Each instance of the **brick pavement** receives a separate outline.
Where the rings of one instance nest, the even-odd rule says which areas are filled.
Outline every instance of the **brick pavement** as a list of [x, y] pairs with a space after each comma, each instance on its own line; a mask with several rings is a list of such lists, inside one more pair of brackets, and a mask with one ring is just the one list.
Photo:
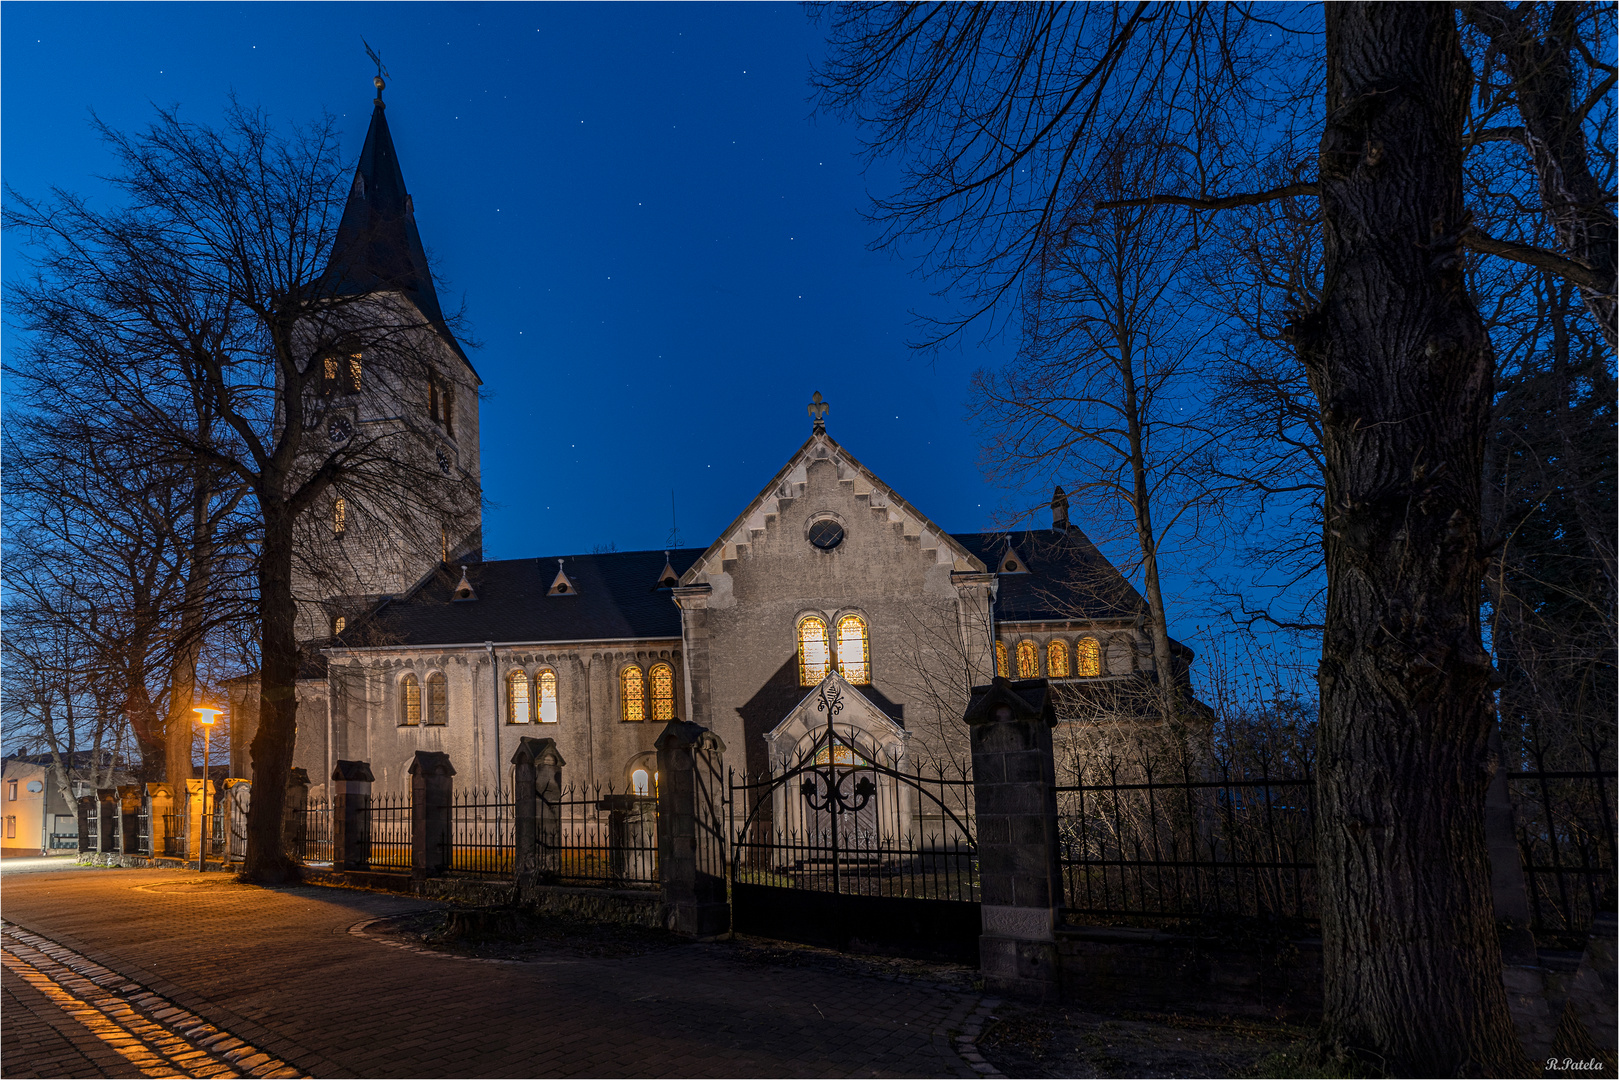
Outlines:
[[[491, 964], [395, 949], [349, 930], [361, 922], [428, 906], [408, 897], [310, 886], [270, 890], [238, 885], [223, 876], [166, 870], [107, 870], [11, 877], [4, 882], [5, 919], [95, 962], [288, 1066], [314, 1076], [978, 1076], [950, 1044], [974, 1014], [978, 998], [935, 988], [804, 968], [776, 968], [737, 961], [724, 945], [689, 944], [633, 957], [588, 960], [560, 951], [550, 961]], [[7, 972], [0, 1075], [142, 1076], [49, 1000]]]

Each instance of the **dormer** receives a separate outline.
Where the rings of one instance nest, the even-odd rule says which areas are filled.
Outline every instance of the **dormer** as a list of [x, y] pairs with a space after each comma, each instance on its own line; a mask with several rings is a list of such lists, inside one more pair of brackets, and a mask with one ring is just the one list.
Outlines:
[[558, 558], [558, 571], [548, 591], [548, 596], [557, 596], [576, 595], [577, 591], [573, 584], [566, 574], [563, 565], [564, 559]]
[[467, 576], [467, 566], [461, 565], [461, 577], [452, 594], [452, 602], [473, 601], [477, 600], [477, 595]]

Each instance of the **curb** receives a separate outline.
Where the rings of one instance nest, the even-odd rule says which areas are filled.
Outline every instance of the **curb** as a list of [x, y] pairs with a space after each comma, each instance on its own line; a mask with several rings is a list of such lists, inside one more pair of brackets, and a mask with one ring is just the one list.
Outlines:
[[955, 1039], [956, 1052], [978, 1075], [990, 1077], [1004, 1077], [1002, 1073], [982, 1056], [978, 1050], [977, 1041], [987, 1020], [994, 1019], [990, 1014], [1002, 1003], [1000, 998], [982, 998], [976, 1010], [969, 1017], [960, 1034]]

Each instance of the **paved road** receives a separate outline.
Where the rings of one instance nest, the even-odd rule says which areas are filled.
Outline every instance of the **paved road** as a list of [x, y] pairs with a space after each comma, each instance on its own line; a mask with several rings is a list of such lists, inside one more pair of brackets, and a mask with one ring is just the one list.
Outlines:
[[310, 886], [270, 890], [240, 885], [217, 873], [105, 869], [5, 875], [0, 1076], [466, 1076], [977, 1076], [952, 1049], [951, 1034], [968, 1026], [978, 999], [940, 989], [807, 968], [779, 968], [739, 961], [725, 945], [689, 944], [624, 959], [588, 959], [560, 949], [549, 959], [523, 963], [476, 961], [395, 949], [356, 930], [374, 918], [423, 908], [424, 902], [400, 896]]

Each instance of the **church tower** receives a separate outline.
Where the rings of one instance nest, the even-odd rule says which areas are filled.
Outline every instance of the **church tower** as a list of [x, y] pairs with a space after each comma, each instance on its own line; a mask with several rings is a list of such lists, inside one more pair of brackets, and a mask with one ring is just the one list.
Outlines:
[[332, 447], [374, 448], [394, 464], [377, 479], [332, 490], [319, 510], [306, 514], [298, 587], [300, 640], [320, 640], [337, 634], [380, 599], [404, 592], [445, 563], [482, 561], [478, 399], [479, 377], [446, 320], [423, 246], [382, 100], [383, 79], [377, 76], [373, 113], [320, 287], [331, 300], [332, 320], [312, 337], [313, 361], [325, 364], [318, 411], [324, 442]]

